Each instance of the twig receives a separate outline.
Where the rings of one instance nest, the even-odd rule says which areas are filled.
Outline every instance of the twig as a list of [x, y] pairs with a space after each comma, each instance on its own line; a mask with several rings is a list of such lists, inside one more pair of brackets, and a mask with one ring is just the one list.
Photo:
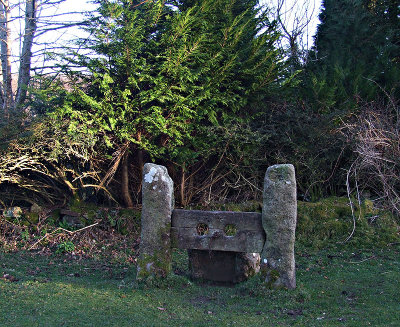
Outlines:
[[372, 256], [370, 257], [357, 262], [351, 262], [351, 261], [348, 263], [354, 264], [358, 264], [372, 259], [376, 258], [376, 256]]
[[348, 197], [351, 209], [353, 222], [353, 229], [349, 236], [348, 236], [344, 242], [345, 243], [350, 240], [350, 239], [353, 235], [355, 231], [356, 225], [356, 219], [355, 219], [353, 203], [350, 196], [351, 190], [350, 191], [349, 176], [352, 169], [352, 168], [356, 161], [354, 161], [350, 167], [347, 173], [346, 180], [347, 195]]
[[376, 219], [380, 217], [379, 215], [375, 215], [375, 216], [368, 217], [368, 220], [371, 222], [369, 223], [373, 223]]
[[257, 191], [262, 192], [264, 191], [262, 190], [256, 186], [247, 179], [241, 174], [239, 175], [250, 185], [254, 187]]
[[305, 198], [309, 194], [309, 190], [315, 185], [319, 183], [325, 183], [329, 181], [334, 175], [335, 172], [337, 168], [342, 155], [345, 149], [345, 147], [343, 147], [337, 159], [334, 167], [332, 171], [330, 176], [327, 179], [323, 180], [319, 180], [314, 182], [310, 184], [305, 193], [304, 196]]
[[31, 246], [28, 250], [29, 251], [31, 250], [38, 244], [46, 238], [52, 234], [56, 231], [59, 229], [57, 229], [51, 233], [47, 233], [40, 239]]
[[145, 0], [143, 1], [138, 4], [133, 6], [133, 8], [135, 8], [143, 4], [148, 2], [150, 0]]
[[59, 227], [58, 230], [62, 230], [72, 235], [74, 234], [82, 231], [95, 226], [99, 224], [98, 222], [97, 222], [93, 224], [82, 228], [75, 231], [70, 231], [66, 229]]
[[43, 237], [33, 244], [28, 250], [28, 251], [31, 250], [38, 244], [49, 236], [55, 233], [60, 230], [64, 231], [72, 235], [74, 234], [82, 231], [95, 226], [99, 224], [98, 222], [80, 229], [75, 231], [70, 231], [66, 229], [60, 227], [54, 230], [54, 231], [50, 233], [46, 233]]

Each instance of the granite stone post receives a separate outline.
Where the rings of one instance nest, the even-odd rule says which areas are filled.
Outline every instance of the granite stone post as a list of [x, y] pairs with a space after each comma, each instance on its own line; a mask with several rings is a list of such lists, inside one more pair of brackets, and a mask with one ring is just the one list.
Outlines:
[[166, 167], [148, 163], [144, 167], [143, 173], [142, 194], [141, 231], [140, 253], [137, 266], [137, 280], [141, 280], [146, 279], [151, 276], [158, 277], [166, 277], [171, 270], [171, 242], [170, 235], [172, 210], [174, 206], [173, 189], [173, 182], [168, 173]]
[[282, 164], [268, 167], [264, 181], [262, 220], [266, 235], [266, 241], [261, 256], [261, 272], [266, 283], [272, 288], [278, 288], [282, 287], [292, 289], [296, 287], [294, 247], [295, 239], [295, 232], [297, 217], [297, 205], [296, 188], [295, 171], [293, 165], [289, 164]]

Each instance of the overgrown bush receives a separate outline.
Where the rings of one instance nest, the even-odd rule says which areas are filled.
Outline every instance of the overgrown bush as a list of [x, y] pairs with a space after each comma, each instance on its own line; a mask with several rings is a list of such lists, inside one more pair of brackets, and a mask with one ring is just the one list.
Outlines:
[[0, 198], [3, 202], [14, 203], [20, 203], [20, 201], [27, 203], [66, 203], [70, 197], [76, 195], [88, 186], [99, 188], [100, 180], [100, 174], [95, 146], [97, 139], [95, 135], [89, 137], [80, 133], [69, 133], [67, 122], [63, 121], [56, 121], [52, 118], [40, 116], [40, 120], [32, 122], [30, 126], [21, 129], [22, 133], [8, 141], [7, 146], [1, 150], [0, 163]]
[[[284, 101], [275, 98], [263, 105], [268, 108], [258, 121], [259, 127], [268, 136], [268, 140], [260, 150], [254, 160], [264, 160], [268, 165], [278, 163], [292, 163], [295, 167], [299, 199], [306, 201], [315, 201], [327, 196], [340, 196], [345, 194], [345, 174], [341, 168], [346, 166], [351, 159], [352, 153], [346, 142], [346, 138], [337, 131], [340, 121], [338, 113], [324, 114], [315, 111], [309, 104], [302, 101]], [[260, 174], [267, 169], [267, 165], [263, 165]]]
[[400, 215], [400, 108], [398, 102], [391, 98], [386, 101], [376, 101], [363, 104], [359, 113], [354, 118], [353, 122], [345, 125], [345, 131], [352, 145], [353, 150], [356, 154], [356, 158], [349, 170], [348, 174], [352, 192], [358, 197], [362, 194], [368, 192], [382, 204], [387, 209]]

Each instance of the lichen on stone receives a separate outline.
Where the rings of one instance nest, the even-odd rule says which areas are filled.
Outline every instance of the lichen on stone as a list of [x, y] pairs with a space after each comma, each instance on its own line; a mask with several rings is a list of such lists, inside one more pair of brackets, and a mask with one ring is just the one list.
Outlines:
[[151, 167], [150, 171], [146, 174], [145, 173], [144, 180], [144, 181], [148, 183], [152, 183], [155, 175], [157, 171], [156, 168], [152, 167]]

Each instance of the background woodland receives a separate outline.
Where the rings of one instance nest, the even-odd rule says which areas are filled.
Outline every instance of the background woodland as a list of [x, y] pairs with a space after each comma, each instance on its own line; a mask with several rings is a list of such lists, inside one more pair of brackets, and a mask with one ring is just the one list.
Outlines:
[[[375, 204], [400, 214], [400, 122], [399, 118], [400, 64], [400, 8], [396, 0], [324, 0], [319, 16], [320, 22], [311, 48], [301, 47], [307, 19], [290, 30], [285, 24], [280, 7], [259, 6], [256, 0], [147, 1], [125, 0], [95, 0], [98, 10], [88, 14], [84, 22], [52, 24], [40, 15], [40, 6], [53, 5], [50, 1], [23, 1], [25, 28], [21, 40], [18, 75], [11, 72], [10, 37], [12, 3], [2, 0], [0, 6], [1, 57], [0, 120], [0, 198], [2, 205], [66, 205], [74, 199], [107, 206], [138, 207], [141, 201], [141, 172], [145, 161], [166, 165], [175, 184], [177, 206], [256, 200], [260, 198], [264, 174], [267, 167], [277, 163], [292, 163], [296, 167], [299, 200], [311, 201], [331, 196], [353, 196], [373, 199]], [[68, 28], [77, 24], [90, 35], [61, 50], [46, 48], [48, 69], [32, 69], [33, 45], [37, 36], [52, 29]]]

